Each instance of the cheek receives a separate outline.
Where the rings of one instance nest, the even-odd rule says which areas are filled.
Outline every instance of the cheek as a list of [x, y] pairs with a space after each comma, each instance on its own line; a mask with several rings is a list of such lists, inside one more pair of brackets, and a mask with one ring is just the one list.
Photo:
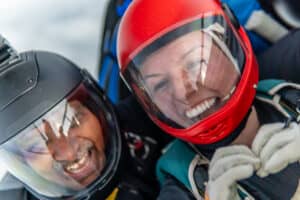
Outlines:
[[154, 101], [155, 103], [162, 112], [165, 115], [171, 118], [176, 114], [175, 110], [177, 109], [173, 102], [174, 100], [171, 95], [166, 92], [161, 92], [161, 94], [155, 96]]
[[171, 95], [165, 95], [167, 94], [163, 95], [162, 94], [160, 101], [157, 101], [157, 105], [163, 114], [177, 123], [184, 126], [185, 122], [184, 117], [182, 116], [183, 110], [184, 112], [185, 106], [181, 103], [176, 103], [174, 99]]
[[[37, 156], [31, 155], [30, 160], [29, 158], [28, 163], [37, 173], [41, 172], [45, 172], [49, 173], [54, 170], [53, 169], [52, 167], [53, 165], [53, 160], [51, 156], [49, 155], [41, 155]], [[29, 154], [31, 154], [30, 152]], [[43, 174], [44, 176], [44, 173]]]
[[224, 96], [228, 94], [230, 91], [236, 84], [239, 78], [239, 74], [236, 70], [234, 66], [231, 62], [222, 52], [218, 50], [217, 52], [216, 50], [214, 56], [211, 57], [209, 61], [209, 66], [207, 70], [207, 75], [205, 81], [205, 85], [209, 88], [214, 90], [217, 91]]
[[104, 147], [105, 149], [104, 140], [103, 130], [98, 120], [93, 118], [94, 119], [90, 119], [88, 123], [84, 123], [82, 129], [82, 133], [79, 133], [82, 135], [89, 140], [90, 140], [93, 142], [97, 149], [103, 151]]

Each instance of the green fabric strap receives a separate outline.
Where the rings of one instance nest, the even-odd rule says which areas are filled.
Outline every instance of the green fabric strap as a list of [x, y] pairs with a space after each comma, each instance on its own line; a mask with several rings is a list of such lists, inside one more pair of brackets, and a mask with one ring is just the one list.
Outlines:
[[280, 84], [285, 83], [286, 81], [278, 79], [268, 79], [260, 81], [259, 82], [257, 86], [257, 92], [262, 93], [269, 94], [269, 91]]
[[191, 189], [191, 186], [187, 176], [188, 174], [189, 166], [196, 154], [187, 144], [177, 139], [172, 142], [166, 147], [166, 152], [161, 157], [158, 161], [156, 168], [156, 173], [159, 180], [160, 184], [163, 184], [167, 174], [171, 175], [190, 189]]

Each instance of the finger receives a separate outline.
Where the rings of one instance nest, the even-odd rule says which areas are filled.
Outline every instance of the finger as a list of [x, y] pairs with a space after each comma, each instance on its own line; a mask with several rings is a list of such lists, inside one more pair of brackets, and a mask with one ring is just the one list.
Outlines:
[[[257, 175], [262, 178], [267, 176], [270, 174], [276, 173], [280, 171], [286, 167], [288, 166], [289, 162], [290, 162], [288, 157], [285, 154], [284, 158], [282, 155], [278, 154], [280, 152], [276, 152], [265, 164], [264, 163], [261, 167], [257, 172]], [[297, 161], [296, 159], [295, 161]]]
[[224, 185], [216, 184], [212, 183], [208, 183], [207, 189], [208, 197], [209, 200], [221, 200], [219, 199], [226, 200], [231, 200], [230, 198], [231, 194], [230, 196], [231, 191], [229, 187], [227, 187]]
[[244, 145], [231, 145], [233, 146], [221, 147], [223, 148], [218, 148], [214, 154], [212, 159], [210, 163], [210, 165], [211, 167], [215, 165], [215, 162], [224, 157], [225, 157], [238, 154], [242, 154], [246, 155], [255, 156], [251, 150], [246, 146]]
[[262, 178], [263, 178], [269, 175], [269, 172], [268, 172], [262, 167], [256, 172], [257, 176], [258, 176]]
[[43, 122], [44, 132], [46, 135], [48, 139], [48, 141], [55, 140], [56, 138], [56, 136], [52, 127], [48, 121], [44, 119], [41, 121]]
[[266, 162], [264, 167], [265, 171], [269, 172], [270, 173], [276, 173], [280, 171], [285, 168], [288, 164], [293, 163], [299, 160], [300, 160], [299, 151], [299, 147], [296, 145], [300, 143], [295, 142], [295, 143], [289, 145], [282, 148], [278, 151]]
[[223, 158], [222, 158], [216, 162], [214, 166], [213, 166], [209, 169], [209, 173], [210, 179], [214, 180], [218, 178], [223, 174], [229, 171], [231, 171], [235, 169], [235, 167], [242, 165], [246, 165], [247, 164], [252, 165], [254, 169], [258, 169], [260, 166], [260, 162], [259, 158], [255, 157], [256, 156], [250, 155], [239, 154], [237, 155], [228, 156]]
[[289, 128], [283, 130], [279, 133], [278, 133], [269, 139], [263, 147], [259, 155], [259, 156], [261, 159], [262, 163], [266, 163], [272, 156], [274, 154], [283, 147], [289, 144], [295, 140], [295, 138], [297, 135], [294, 131]]
[[271, 137], [275, 134], [281, 130], [284, 125], [283, 123], [275, 123], [271, 124], [267, 124], [262, 126], [261, 127], [258, 132], [252, 144], [251, 150], [258, 156], [261, 150], [265, 144], [269, 139]]
[[246, 165], [241, 165], [231, 168], [233, 169], [226, 172], [219, 178], [218, 183], [224, 185], [231, 186], [238, 181], [248, 178], [252, 176], [254, 172], [254, 168], [253, 165], [249, 164], [244, 164]]

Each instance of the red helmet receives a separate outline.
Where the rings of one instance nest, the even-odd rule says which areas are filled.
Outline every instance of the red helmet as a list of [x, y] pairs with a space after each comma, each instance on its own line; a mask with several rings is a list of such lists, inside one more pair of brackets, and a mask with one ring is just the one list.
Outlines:
[[245, 117], [250, 108], [255, 95], [255, 86], [258, 80], [258, 67], [248, 38], [244, 30], [238, 24], [228, 8], [224, 6], [217, 0], [175, 0], [171, 1], [151, 0], [134, 0], [123, 17], [120, 25], [117, 44], [118, 59], [121, 70], [121, 74], [152, 120], [166, 132], [178, 138], [197, 144], [210, 144], [220, 141], [229, 136]]

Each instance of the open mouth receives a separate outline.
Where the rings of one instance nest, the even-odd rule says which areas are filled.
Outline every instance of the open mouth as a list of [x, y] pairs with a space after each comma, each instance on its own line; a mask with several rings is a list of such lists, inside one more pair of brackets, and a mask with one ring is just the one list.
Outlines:
[[[89, 146], [91, 147], [87, 147], [83, 148], [78, 152], [77, 159], [71, 162], [66, 163], [63, 165], [64, 171], [67, 175], [71, 177], [78, 182], [85, 185], [89, 184], [91, 182], [98, 176], [102, 169], [103, 165], [102, 161], [104, 162], [102, 158], [94, 147], [95, 146]], [[87, 181], [85, 180], [90, 180], [86, 183]]]
[[196, 117], [205, 116], [205, 113], [211, 113], [210, 110], [213, 110], [218, 107], [230, 98], [234, 92], [236, 87], [233, 87], [228, 94], [221, 99], [218, 97], [212, 97], [202, 101], [198, 104], [189, 109], [185, 112], [186, 117], [187, 117], [194, 120]]
[[81, 171], [88, 162], [90, 155], [89, 156], [90, 152], [88, 150], [82, 157], [73, 162], [68, 164], [65, 166], [65, 170], [71, 173], [77, 173]]
[[189, 118], [192, 119], [200, 115], [211, 108], [212, 107], [216, 104], [216, 102], [217, 98], [211, 98], [203, 101], [199, 104], [198, 104], [192, 108], [186, 111], [185, 115]]

